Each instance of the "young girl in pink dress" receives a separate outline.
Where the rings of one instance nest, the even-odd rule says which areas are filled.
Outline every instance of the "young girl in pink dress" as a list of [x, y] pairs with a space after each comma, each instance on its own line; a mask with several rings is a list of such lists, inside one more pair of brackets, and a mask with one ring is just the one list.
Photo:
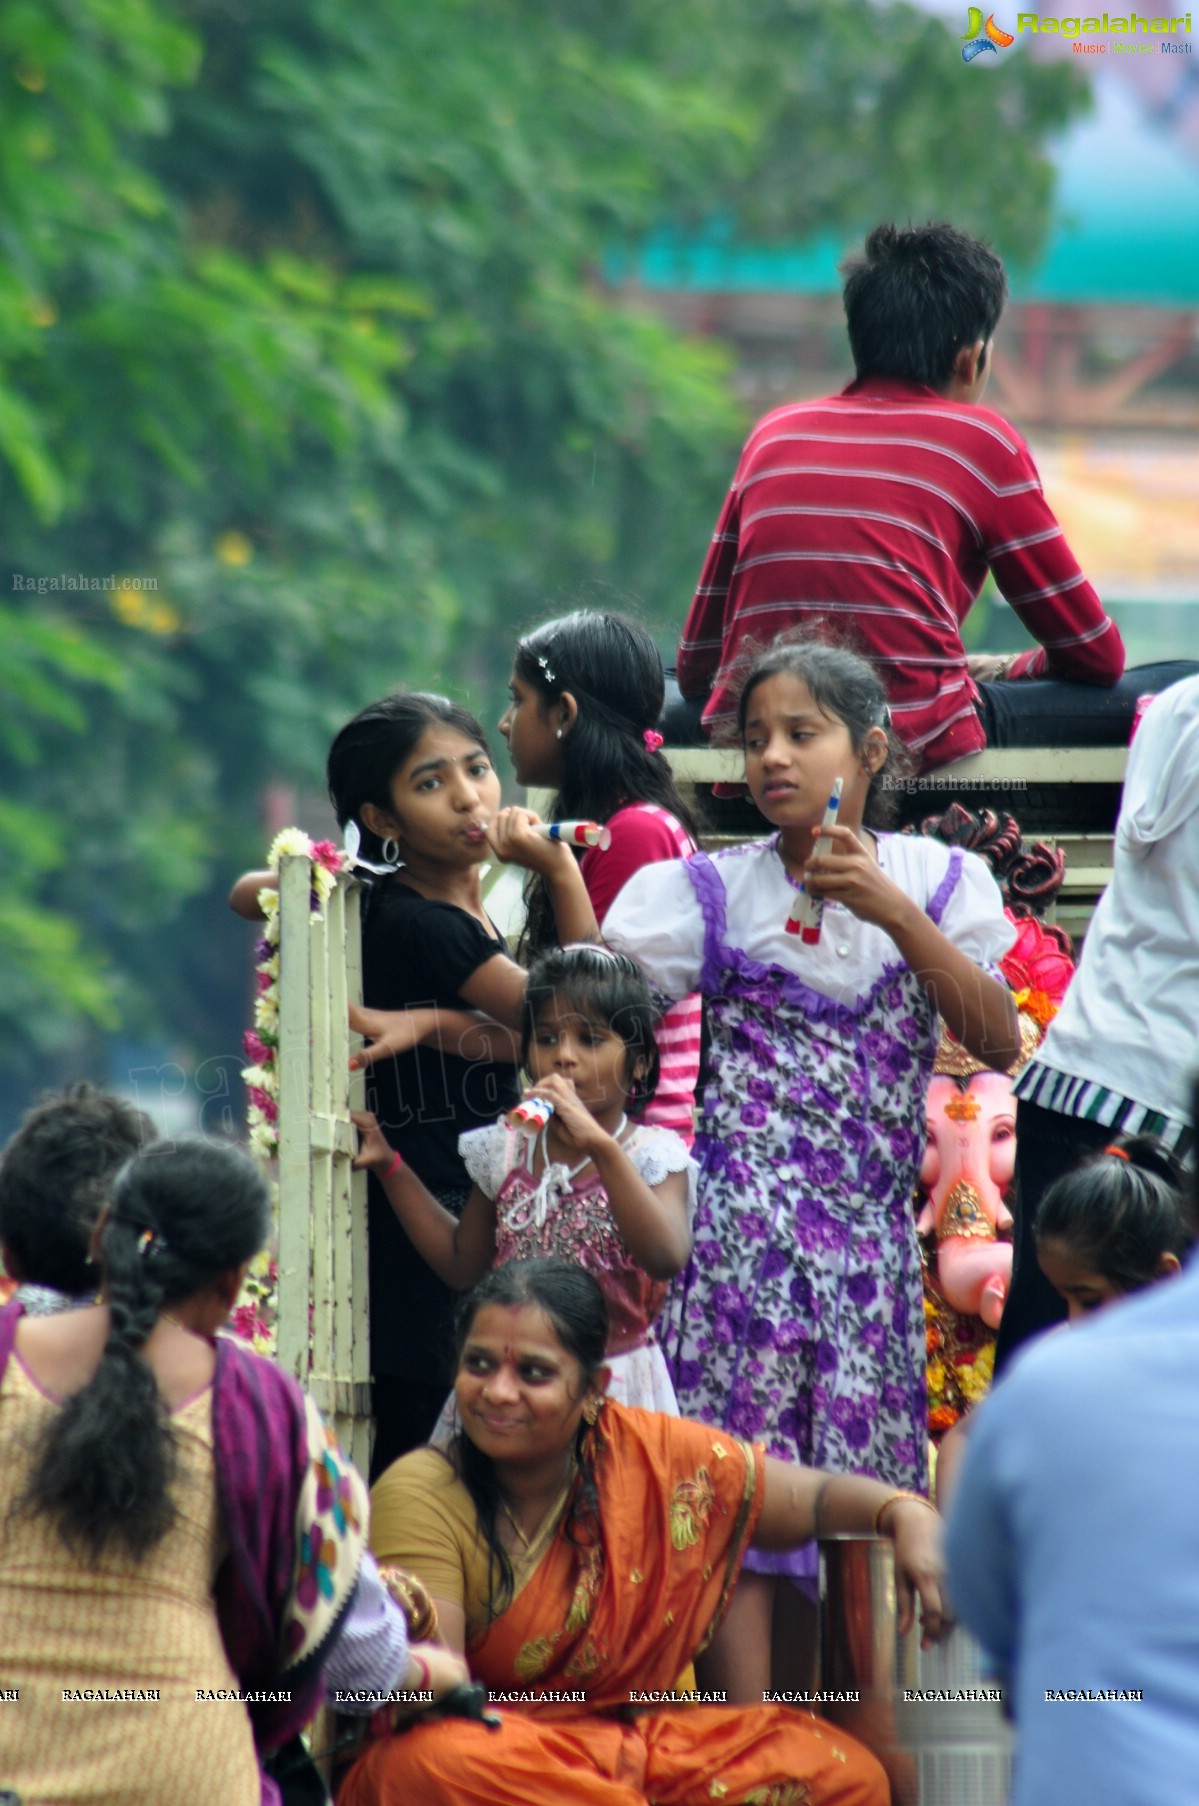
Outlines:
[[530, 1094], [553, 1105], [548, 1120], [532, 1135], [501, 1120], [462, 1135], [458, 1146], [474, 1185], [459, 1219], [445, 1209], [392, 1149], [369, 1112], [354, 1115], [363, 1139], [356, 1164], [375, 1172], [405, 1232], [439, 1278], [454, 1289], [469, 1289], [494, 1265], [532, 1256], [552, 1256], [580, 1263], [604, 1289], [610, 1316], [611, 1393], [623, 1403], [678, 1413], [674, 1393], [653, 1329], [670, 1280], [689, 1258], [696, 1171], [680, 1135], [639, 1120], [640, 1107], [653, 1096], [658, 1070], [653, 1003], [635, 963], [592, 944], [553, 950], [535, 964], [529, 975], [523, 1045]]
[[[664, 678], [659, 653], [643, 626], [619, 613], [581, 610], [539, 626], [518, 640], [509, 685], [511, 701], [499, 724], [520, 785], [556, 792], [550, 820], [591, 819], [607, 825], [609, 845], [589, 849], [581, 858], [581, 872], [599, 926], [627, 880], [646, 865], [690, 857], [698, 847], [696, 825], [659, 750], [663, 740], [656, 727], [663, 706]], [[700, 1053], [702, 1003], [696, 994], [673, 1003], [655, 1026], [662, 1075], [643, 1120], [675, 1130], [690, 1146]], [[549, 892], [542, 877], [534, 871], [526, 890], [528, 913], [523, 945], [535, 957], [558, 940]]]

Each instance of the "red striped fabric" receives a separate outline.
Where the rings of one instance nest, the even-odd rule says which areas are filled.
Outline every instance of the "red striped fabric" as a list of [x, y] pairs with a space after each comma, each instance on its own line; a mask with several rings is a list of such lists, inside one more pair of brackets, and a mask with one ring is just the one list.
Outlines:
[[[606, 821], [613, 840], [608, 850], [592, 849], [583, 857], [582, 872], [598, 921], [602, 922], [624, 883], [646, 864], [665, 859], [688, 858], [697, 848], [676, 816], [655, 803], [635, 803], [616, 812]], [[657, 1089], [642, 1118], [646, 1123], [675, 1130], [690, 1147], [694, 1134], [694, 1107], [699, 1068], [703, 1001], [695, 994], [673, 1005], [659, 1021], [655, 1034], [661, 1071]]]
[[726, 672], [749, 640], [767, 642], [783, 629], [819, 618], [852, 629], [851, 644], [875, 661], [887, 685], [897, 730], [927, 769], [983, 747], [960, 629], [989, 571], [1039, 646], [1019, 656], [1012, 673], [1113, 684], [1124, 669], [1121, 635], [1080, 570], [1044, 497], [1034, 462], [1021, 436], [997, 414], [888, 377], [853, 383], [841, 396], [779, 408], [759, 422], [747, 442], [708, 553], [678, 650], [678, 682], [685, 697], [709, 696], [703, 719], [710, 726], [731, 721], [737, 701]]

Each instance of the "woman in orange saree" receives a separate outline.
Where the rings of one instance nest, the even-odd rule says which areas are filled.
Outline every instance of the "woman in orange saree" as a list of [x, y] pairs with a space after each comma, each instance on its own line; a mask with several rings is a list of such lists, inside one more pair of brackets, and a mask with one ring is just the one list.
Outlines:
[[786, 1548], [826, 1531], [885, 1530], [895, 1540], [897, 1577], [906, 1618], [919, 1591], [926, 1638], [940, 1631], [938, 1520], [926, 1502], [856, 1477], [826, 1475], [769, 1460], [760, 1450], [704, 1425], [603, 1403], [605, 1307], [598, 1285], [582, 1270], [554, 1260], [512, 1263], [487, 1277], [461, 1307], [457, 1391], [462, 1430], [451, 1455], [421, 1449], [395, 1463], [373, 1489], [372, 1545], [380, 1561], [414, 1570], [435, 1597], [446, 1641], [465, 1653], [502, 1719], [499, 1731], [457, 1720], [425, 1721], [368, 1747], [339, 1792], [339, 1806], [628, 1806], [694, 1806], [717, 1799], [729, 1806], [888, 1806], [888, 1782], [872, 1754], [811, 1713], [776, 1703], [732, 1710], [678, 1688], [678, 1678], [713, 1636], [729, 1601], [746, 1547]]

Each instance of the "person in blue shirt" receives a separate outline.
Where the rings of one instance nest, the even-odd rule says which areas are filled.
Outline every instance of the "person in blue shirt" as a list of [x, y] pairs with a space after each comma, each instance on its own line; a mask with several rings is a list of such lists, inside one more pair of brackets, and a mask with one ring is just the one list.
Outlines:
[[1192, 1255], [1179, 1278], [1112, 1305], [1066, 1334], [1044, 1337], [1021, 1355], [975, 1416], [946, 1531], [949, 1587], [955, 1610], [1007, 1682], [1019, 1736], [1010, 1806], [1078, 1801], [1090, 1806], [1193, 1806], [1199, 1795], [1199, 1421], [1195, 1408], [1199, 1355], [1199, 1263]]

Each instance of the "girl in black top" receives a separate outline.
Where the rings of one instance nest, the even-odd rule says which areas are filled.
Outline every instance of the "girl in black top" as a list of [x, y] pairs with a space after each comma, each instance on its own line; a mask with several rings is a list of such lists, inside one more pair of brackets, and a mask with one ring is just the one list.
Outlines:
[[[396, 869], [373, 880], [363, 916], [363, 995], [371, 1009], [425, 1008], [480, 1012], [491, 1024], [464, 1032], [457, 1023], [440, 1044], [420, 1045], [372, 1067], [370, 1104], [391, 1144], [441, 1202], [457, 1214], [471, 1187], [458, 1147], [459, 1134], [492, 1121], [517, 1097], [517, 1047], [495, 1025], [520, 1030], [525, 977], [482, 905], [481, 865], [498, 850], [506, 851], [532, 817], [520, 810], [500, 811], [500, 786], [482, 730], [469, 711], [441, 696], [400, 691], [359, 712], [337, 735], [328, 758], [329, 793], [342, 828], [357, 824], [360, 859]], [[371, 1343], [376, 1429], [371, 1477], [428, 1438], [450, 1383], [452, 1295], [417, 1254], [372, 1174], [369, 1198]], [[577, 863], [566, 845], [554, 846], [549, 888], [562, 940], [599, 938]]]

